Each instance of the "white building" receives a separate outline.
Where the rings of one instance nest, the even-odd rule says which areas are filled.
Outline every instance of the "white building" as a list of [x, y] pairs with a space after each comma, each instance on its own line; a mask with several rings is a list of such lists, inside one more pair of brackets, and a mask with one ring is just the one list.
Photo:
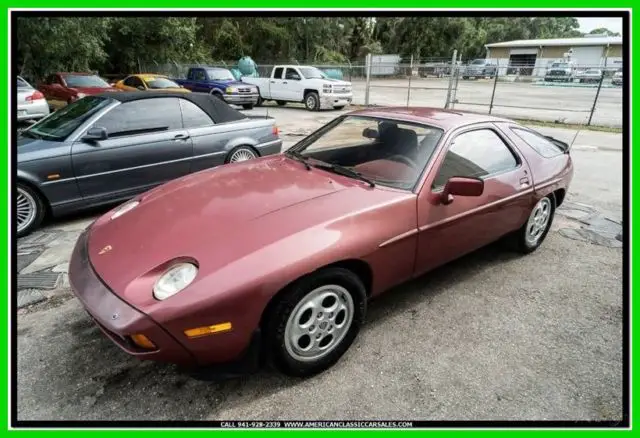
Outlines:
[[[616, 69], [622, 66], [623, 54], [622, 37], [611, 37], [599, 35], [589, 35], [581, 38], [521, 40], [497, 43], [486, 44], [487, 53], [486, 58], [499, 65], [500, 69], [500, 75], [511, 74], [519, 69], [521, 75], [544, 76], [546, 69], [551, 63], [560, 59], [570, 59], [578, 69], [582, 69], [591, 67], [598, 68]], [[516, 70], [512, 67], [522, 67]]]

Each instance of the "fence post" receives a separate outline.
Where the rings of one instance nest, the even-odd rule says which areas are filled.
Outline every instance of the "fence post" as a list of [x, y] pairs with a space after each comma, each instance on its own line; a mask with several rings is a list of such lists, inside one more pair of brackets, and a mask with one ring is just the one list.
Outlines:
[[370, 78], [371, 70], [372, 57], [371, 53], [368, 53], [366, 59], [366, 75], [365, 96], [365, 106], [369, 105]]
[[494, 100], [497, 83], [499, 74], [499, 63], [496, 67], [496, 70], [494, 80], [493, 88], [490, 105], [489, 112], [489, 116], [492, 112], [492, 111]]
[[604, 77], [604, 71], [602, 71], [601, 77], [598, 86], [597, 90], [591, 110], [589, 118], [587, 124], [588, 127], [591, 123], [596, 106], [598, 100]]
[[452, 58], [449, 81], [446, 99], [445, 105], [444, 109], [449, 109], [451, 98], [452, 88], [454, 77], [457, 76], [457, 67], [456, 63], [457, 59], [457, 50], [454, 50]]
[[410, 105], [410, 101], [411, 85], [413, 70], [413, 56], [412, 54], [410, 60], [409, 75], [409, 79], [407, 97], [407, 107], [411, 106]]

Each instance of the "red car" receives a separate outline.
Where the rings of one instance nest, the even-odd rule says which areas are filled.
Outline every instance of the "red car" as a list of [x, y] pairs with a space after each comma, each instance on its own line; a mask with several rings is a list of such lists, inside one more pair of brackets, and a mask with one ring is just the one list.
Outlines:
[[43, 83], [39, 85], [38, 90], [43, 93], [51, 108], [55, 110], [59, 109], [74, 101], [87, 95], [93, 95], [108, 92], [117, 92], [121, 91], [114, 88], [100, 77], [94, 74], [88, 73], [55, 73], [47, 77]]
[[555, 209], [563, 202], [574, 171], [568, 145], [510, 121], [487, 116], [424, 108], [384, 108], [352, 112], [331, 122], [282, 154], [207, 170], [168, 183], [114, 209], [97, 220], [79, 237], [70, 262], [69, 277], [75, 294], [106, 335], [132, 356], [196, 367], [241, 363], [262, 358], [287, 374], [307, 377], [333, 365], [351, 345], [365, 319], [368, 298], [503, 237], [524, 254], [536, 250], [549, 232]]

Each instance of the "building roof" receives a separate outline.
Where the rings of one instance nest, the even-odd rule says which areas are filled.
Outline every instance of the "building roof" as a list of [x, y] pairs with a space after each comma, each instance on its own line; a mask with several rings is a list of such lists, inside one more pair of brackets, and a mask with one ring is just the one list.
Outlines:
[[207, 113], [215, 123], [223, 123], [244, 120], [247, 116], [231, 107], [226, 103], [220, 99], [210, 94], [198, 93], [163, 92], [138, 91], [136, 92], [118, 92], [100, 93], [99, 96], [117, 100], [123, 103], [133, 101], [145, 99], [153, 99], [171, 97], [181, 98], [190, 101]]
[[610, 45], [622, 45], [622, 37], [584, 37], [582, 38], [571, 38], [549, 39], [518, 40], [505, 42], [486, 44], [485, 48], [514, 47], [564, 46], [587, 46]]

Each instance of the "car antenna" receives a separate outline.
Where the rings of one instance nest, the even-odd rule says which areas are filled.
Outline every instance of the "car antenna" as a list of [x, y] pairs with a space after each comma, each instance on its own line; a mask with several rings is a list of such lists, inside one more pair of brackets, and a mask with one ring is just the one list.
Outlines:
[[578, 129], [575, 134], [567, 150], [567, 152], [570, 152], [571, 149], [580, 132], [581, 132], [582, 128], [578, 128]]

